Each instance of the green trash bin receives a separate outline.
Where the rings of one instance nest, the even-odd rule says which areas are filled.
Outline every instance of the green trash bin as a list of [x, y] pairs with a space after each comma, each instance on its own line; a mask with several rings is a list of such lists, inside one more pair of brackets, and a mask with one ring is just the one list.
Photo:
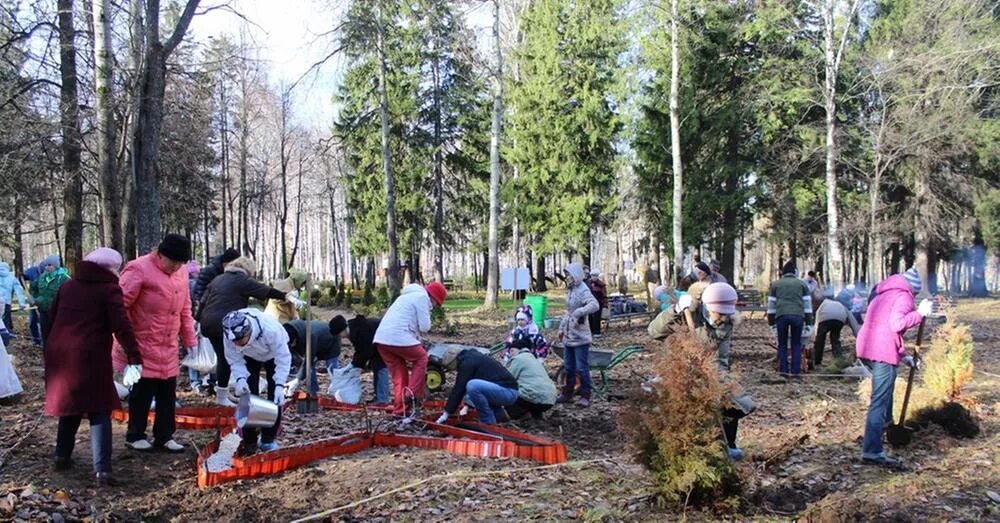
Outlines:
[[544, 328], [544, 324], [547, 310], [547, 297], [542, 295], [527, 295], [523, 301], [524, 305], [530, 306], [532, 311], [533, 321], [540, 329]]

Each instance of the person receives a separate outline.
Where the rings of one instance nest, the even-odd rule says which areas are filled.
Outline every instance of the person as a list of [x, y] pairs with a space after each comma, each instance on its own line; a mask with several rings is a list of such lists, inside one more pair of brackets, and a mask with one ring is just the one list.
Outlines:
[[533, 320], [532, 308], [528, 305], [520, 306], [515, 315], [516, 324], [507, 337], [502, 357], [506, 364], [513, 356], [511, 351], [518, 350], [527, 351], [540, 360], [544, 360], [548, 354], [548, 346], [544, 337]]
[[660, 313], [647, 325], [647, 332], [653, 339], [660, 340], [665, 339], [675, 332], [676, 328], [685, 321], [685, 312], [692, 306], [692, 298], [688, 290], [692, 284], [690, 276], [684, 276], [680, 281], [672, 296], [669, 288], [663, 286], [657, 287], [657, 297], [660, 304]]
[[[768, 323], [777, 337], [779, 366], [779, 372], [783, 375], [799, 375], [801, 371], [802, 347], [801, 338], [804, 324], [813, 324], [813, 315], [811, 297], [806, 284], [798, 278], [798, 271], [794, 260], [790, 260], [782, 267], [782, 276], [771, 283], [768, 293], [767, 315]], [[789, 343], [791, 347], [791, 368], [788, 361]]]
[[742, 460], [745, 455], [743, 450], [737, 446], [738, 427], [740, 419], [754, 412], [757, 407], [751, 395], [744, 390], [741, 385], [731, 378], [728, 372], [724, 372], [722, 376], [722, 383], [728, 386], [728, 404], [722, 409], [723, 433], [729, 457], [735, 461]]
[[816, 276], [817, 276], [815, 271], [809, 271], [806, 277], [802, 279], [805, 284], [811, 296], [818, 289], [819, 283]]
[[810, 365], [818, 367], [822, 362], [826, 339], [829, 336], [833, 357], [840, 360], [843, 356], [843, 351], [840, 336], [843, 326], [848, 325], [853, 333], [857, 337], [860, 327], [854, 315], [840, 301], [824, 297], [819, 290], [813, 292], [812, 298], [815, 311], [816, 333], [812, 354], [813, 360]]
[[[32, 339], [34, 346], [41, 346], [42, 342], [40, 321], [37, 307], [31, 307], [29, 315], [29, 329]], [[31, 285], [39, 276], [42, 272], [35, 264], [25, 269], [23, 275], [30, 289]], [[34, 301], [29, 292], [27, 299], [30, 303]]]
[[932, 301], [925, 299], [915, 309], [914, 296], [920, 292], [922, 287], [920, 276], [915, 266], [904, 273], [890, 276], [877, 285], [878, 294], [870, 304], [865, 323], [861, 326], [856, 345], [856, 355], [872, 372], [872, 388], [870, 404], [867, 412], [862, 449], [862, 463], [894, 467], [901, 465], [901, 460], [888, 457], [883, 447], [882, 438], [884, 428], [892, 423], [893, 397], [898, 364], [903, 363], [911, 367], [917, 364], [912, 356], [906, 354], [903, 335], [906, 330], [917, 325], [932, 312]]
[[[341, 351], [340, 338], [332, 333], [328, 322], [313, 320], [311, 324], [311, 337], [312, 363], [308, 389], [310, 395], [316, 395], [318, 391], [318, 384], [315, 363], [319, 360], [324, 361], [327, 369], [330, 374], [339, 367], [338, 361]], [[282, 324], [286, 332], [290, 351], [304, 362], [299, 367], [295, 378], [299, 383], [305, 379], [306, 335], [307, 325], [305, 320], [296, 319]]]
[[493, 358], [475, 349], [466, 349], [457, 354], [457, 374], [454, 385], [448, 397], [444, 411], [437, 420], [437, 423], [444, 423], [458, 411], [460, 404], [465, 397], [476, 408], [479, 423], [492, 424], [510, 419], [503, 407], [514, 405], [519, 395], [518, 382], [511, 373]]
[[265, 452], [277, 450], [279, 445], [275, 441], [281, 422], [281, 408], [286, 400], [284, 389], [290, 370], [292, 357], [289, 349], [287, 332], [277, 320], [268, 314], [252, 308], [243, 308], [226, 314], [222, 320], [225, 344], [225, 356], [232, 373], [234, 393], [239, 397], [247, 394], [260, 395], [260, 372], [264, 369], [268, 384], [265, 398], [274, 402], [279, 408], [278, 418], [273, 426], [259, 431], [260, 441], [258, 445], [258, 428], [242, 428], [241, 456], [253, 454], [259, 449]]
[[230, 368], [225, 357], [222, 320], [229, 312], [247, 307], [251, 297], [262, 301], [273, 298], [283, 298], [296, 303], [301, 303], [296, 297], [260, 283], [254, 279], [257, 269], [254, 260], [248, 257], [240, 257], [226, 264], [223, 274], [213, 279], [206, 290], [197, 318], [200, 323], [202, 334], [210, 340], [217, 355], [216, 380], [216, 403], [221, 406], [233, 406], [228, 397], [228, 390], [232, 384], [230, 380]]
[[[127, 263], [119, 280], [124, 295], [124, 304], [137, 339], [143, 362], [140, 379], [133, 385], [129, 398], [129, 417], [125, 443], [132, 449], [144, 451], [159, 447], [171, 452], [182, 452], [185, 447], [172, 438], [176, 429], [175, 420], [176, 385], [179, 372], [178, 336], [189, 352], [197, 346], [197, 338], [192, 320], [187, 271], [182, 269], [191, 257], [191, 244], [188, 238], [175, 234], [167, 234], [152, 252]], [[154, 398], [156, 402], [152, 444], [148, 441], [145, 433], [149, 411]], [[125, 358], [120, 346], [114, 355], [121, 360]]]
[[591, 313], [588, 317], [589, 324], [593, 338], [598, 339], [602, 336], [601, 329], [601, 325], [603, 318], [603, 312], [608, 306], [608, 300], [607, 285], [600, 278], [600, 271], [596, 269], [592, 270], [588, 267], [584, 266], [585, 283], [592, 294], [598, 302], [599, 308], [597, 312]]
[[719, 367], [723, 371], [728, 371], [731, 364], [731, 344], [733, 331], [738, 322], [736, 311], [737, 294], [735, 289], [727, 283], [714, 283], [707, 286], [701, 294], [697, 302], [685, 300], [677, 302], [689, 328], [693, 332], [704, 342], [715, 348]]
[[557, 397], [557, 389], [544, 367], [541, 360], [534, 356], [530, 351], [514, 348], [511, 352], [511, 360], [506, 364], [509, 371], [516, 381], [518, 394], [515, 403], [506, 407], [506, 411], [511, 419], [518, 419], [529, 413], [536, 419], [541, 419], [544, 413], [552, 408]]
[[709, 267], [711, 272], [709, 279], [711, 283], [728, 283], [728, 279], [721, 273], [721, 265], [719, 261], [715, 259], [711, 259], [709, 263]]
[[209, 285], [213, 280], [224, 272], [225, 265], [234, 260], [240, 257], [240, 253], [236, 249], [228, 248], [222, 254], [212, 258], [211, 262], [200, 270], [199, 274], [192, 292], [192, 299], [194, 314], [196, 318], [201, 305], [202, 299]]
[[659, 271], [651, 259], [645, 261], [646, 268], [643, 274], [643, 280], [645, 284], [645, 289], [647, 293], [647, 304], [651, 306], [655, 297], [653, 293], [655, 289], [661, 282]]
[[[11, 313], [11, 296], [16, 295], [20, 308], [23, 309], [26, 307], [26, 301], [22, 285], [16, 276], [12, 273], [8, 264], [4, 262], [0, 262], [0, 296], [4, 303], [3, 316], [2, 314], [3, 323], [6, 328], [12, 334], [14, 330]], [[4, 344], [8, 343], [8, 339], [4, 339]]]
[[51, 329], [51, 322], [49, 316], [50, 307], [60, 286], [69, 279], [69, 275], [65, 268], [61, 267], [59, 256], [49, 255], [41, 261], [42, 273], [30, 286], [30, 292], [32, 299], [38, 310], [42, 341], [43, 347]]
[[110, 411], [121, 408], [113, 379], [112, 350], [112, 334], [123, 347], [129, 366], [138, 366], [140, 375], [143, 360], [132, 326], [126, 312], [118, 275], [122, 264], [122, 255], [115, 250], [102, 247], [87, 254], [76, 266], [74, 278], [64, 283], [52, 303], [50, 310], [52, 326], [45, 353], [45, 415], [59, 417], [54, 458], [54, 470], [65, 471], [73, 466], [72, 454], [77, 430], [85, 414], [89, 420], [93, 467], [98, 485], [118, 485], [111, 475], [112, 431]]
[[390, 383], [388, 370], [373, 342], [375, 334], [380, 324], [380, 318], [367, 318], [362, 315], [356, 316], [350, 320], [346, 320], [342, 315], [336, 315], [329, 321], [329, 329], [332, 334], [349, 340], [354, 349], [352, 360], [352, 366], [359, 369], [371, 368], [373, 373], [373, 385], [375, 393], [375, 403], [380, 404], [387, 404], [389, 400], [389, 387]]
[[[288, 300], [284, 296], [279, 299], [272, 298], [267, 301], [265, 311], [278, 319], [280, 323], [285, 323], [291, 320], [298, 319], [298, 309], [304, 302], [300, 300], [297, 305]], [[276, 280], [272, 283], [272, 287], [282, 292], [286, 295], [290, 293], [299, 298], [299, 290], [303, 288], [306, 282], [307, 276], [304, 271], [297, 269], [291, 269], [287, 278]]]
[[726, 278], [719, 273], [713, 270], [710, 265], [704, 262], [698, 262], [696, 265], [694, 270], [695, 276], [698, 282], [703, 282], [707, 284], [716, 283], [727, 283]]
[[[194, 291], [200, 271], [200, 268], [197, 262], [190, 259], [187, 265], [188, 279], [188, 285], [189, 293], [192, 299], [192, 308], [194, 308], [194, 299], [193, 295]], [[200, 372], [192, 368], [188, 368], [188, 374], [189, 386], [194, 393], [202, 394], [202, 389], [201, 376]]]
[[[442, 306], [447, 296], [447, 291], [441, 282], [433, 281], [425, 287], [418, 284], [410, 284], [404, 287], [400, 295], [386, 312], [377, 329], [373, 340], [380, 356], [388, 368], [391, 378], [394, 392], [392, 414], [401, 416], [408, 414], [416, 417], [418, 408], [416, 404], [422, 401], [424, 395], [428, 355], [420, 337], [431, 329], [431, 308]], [[407, 406], [412, 406], [409, 412]]]
[[581, 378], [580, 397], [577, 404], [581, 407], [589, 407], [592, 388], [589, 364], [589, 350], [592, 339], [590, 329], [586, 322], [588, 315], [599, 310], [599, 304], [583, 281], [584, 273], [581, 265], [577, 263], [569, 263], [565, 269], [568, 286], [566, 301], [566, 310], [559, 327], [559, 340], [564, 346], [564, 368], [566, 379], [563, 391], [557, 399], [557, 403], [569, 403], [572, 399], [578, 372]]

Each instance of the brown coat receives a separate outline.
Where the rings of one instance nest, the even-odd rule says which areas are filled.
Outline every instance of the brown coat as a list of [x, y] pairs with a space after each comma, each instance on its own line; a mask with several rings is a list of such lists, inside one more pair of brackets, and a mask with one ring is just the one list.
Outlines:
[[77, 263], [75, 277], [61, 286], [51, 308], [52, 329], [45, 346], [45, 379], [46, 385], [45, 414], [52, 416], [77, 415], [120, 408], [120, 403], [113, 381], [112, 356], [112, 333], [116, 336], [127, 352], [129, 363], [142, 363], [141, 357], [131, 324], [125, 312], [122, 292], [115, 274], [91, 262], [83, 261]]

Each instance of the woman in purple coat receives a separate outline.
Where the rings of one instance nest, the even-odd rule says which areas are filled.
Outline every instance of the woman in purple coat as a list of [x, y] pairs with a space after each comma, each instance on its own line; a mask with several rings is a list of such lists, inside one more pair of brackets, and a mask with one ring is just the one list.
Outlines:
[[129, 364], [141, 366], [142, 360], [132, 327], [125, 312], [122, 291], [118, 283], [118, 273], [122, 264], [122, 255], [113, 249], [99, 248], [77, 263], [74, 277], [61, 286], [50, 309], [52, 328], [46, 344], [45, 365], [46, 394], [44, 411], [46, 415], [59, 417], [54, 468], [59, 471], [71, 468], [75, 436], [83, 415], [87, 415], [90, 424], [93, 465], [99, 485], [117, 485], [116, 481], [110, 476], [112, 439], [110, 411], [121, 407], [114, 383], [111, 352], [113, 333], [124, 348]]
[[863, 443], [862, 462], [892, 467], [901, 465], [899, 460], [888, 457], [883, 449], [882, 438], [884, 427], [892, 423], [893, 395], [898, 365], [902, 362], [910, 366], [915, 365], [913, 357], [906, 355], [903, 334], [906, 330], [919, 324], [923, 318], [931, 313], [932, 301], [924, 299], [916, 309], [913, 297], [921, 291], [921, 280], [916, 268], [911, 268], [901, 275], [892, 275], [881, 282], [877, 287], [877, 294], [870, 305], [866, 319], [858, 335], [856, 346], [857, 355], [872, 371], [872, 387], [871, 400], [867, 415]]

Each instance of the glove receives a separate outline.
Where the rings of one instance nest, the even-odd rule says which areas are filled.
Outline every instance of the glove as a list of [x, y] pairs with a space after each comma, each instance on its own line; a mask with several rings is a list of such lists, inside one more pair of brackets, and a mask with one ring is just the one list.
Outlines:
[[127, 387], [131, 388], [134, 385], [141, 379], [142, 365], [132, 365], [130, 364], [125, 367], [122, 383]]
[[902, 358], [901, 363], [909, 367], [914, 368], [918, 368], [919, 366], [918, 364], [910, 354]]
[[285, 299], [291, 303], [297, 309], [302, 307], [307, 303], [300, 299], [296, 295], [294, 291], [290, 291], [290, 292], [286, 294]]
[[449, 415], [447, 412], [443, 412], [436, 421], [436, 423], [440, 424], [444, 424], [449, 419]]
[[928, 317], [933, 311], [933, 302], [929, 299], [924, 298], [920, 303], [916, 311], [923, 317]]
[[274, 396], [274, 400], [275, 405], [280, 406], [284, 403], [285, 399], [284, 386], [278, 385], [275, 389]]
[[286, 384], [287, 394], [290, 396], [294, 395], [295, 392], [300, 383], [298, 379], [294, 379]]
[[802, 337], [808, 338], [812, 336], [813, 332], [813, 326], [811, 325], [807, 325], [803, 328], [802, 333]]
[[246, 380], [246, 378], [239, 378], [233, 387], [234, 394], [237, 396], [242, 396], [250, 393], [250, 390]]

